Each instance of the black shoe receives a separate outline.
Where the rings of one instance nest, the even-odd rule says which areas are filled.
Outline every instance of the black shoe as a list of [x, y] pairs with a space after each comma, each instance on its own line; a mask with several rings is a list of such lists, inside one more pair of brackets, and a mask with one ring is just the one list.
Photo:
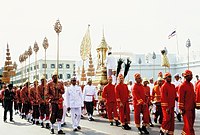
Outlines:
[[160, 135], [164, 135], [164, 133], [161, 129], [160, 131]]
[[50, 124], [48, 123], [46, 123], [46, 129], [50, 129]]
[[62, 125], [61, 123], [61, 127], [64, 127], [66, 125], [65, 121]]
[[10, 121], [11, 122], [15, 122], [12, 118]]
[[125, 124], [127, 130], [131, 130], [131, 127], [127, 124]]
[[110, 126], [113, 126], [113, 122], [110, 122]]
[[[35, 122], [35, 121], [33, 121], [32, 123], [34, 126]], [[28, 122], [29, 122], [29, 121], [28, 120]]]
[[76, 128], [72, 130], [75, 132], [79, 130]]
[[41, 126], [41, 128], [44, 128], [44, 125], [42, 121]]
[[140, 135], [144, 134], [144, 133], [140, 127], [138, 127], [138, 134]]
[[127, 130], [128, 130], [126, 125], [122, 125], [122, 129]]
[[40, 124], [39, 121], [36, 121], [36, 125], [39, 125]]
[[81, 115], [81, 119], [84, 119], [84, 117], [85, 116]]
[[91, 116], [90, 120], [91, 118], [91, 121], [95, 121], [94, 120]]
[[149, 123], [150, 127], [154, 127], [154, 126], [151, 122], [150, 125]]
[[7, 123], [7, 120], [4, 120], [5, 123]]
[[142, 132], [143, 130], [145, 134], [149, 134], [149, 133], [146, 128], [146, 126], [142, 126]]
[[51, 132], [49, 133], [54, 134], [54, 129], [51, 129]]
[[178, 121], [181, 122], [181, 114], [179, 113], [178, 112], [177, 117]]
[[81, 127], [79, 126], [76, 127], [78, 128], [76, 129], [81, 130]]
[[117, 119], [115, 122], [116, 126], [119, 126], [121, 124]]
[[60, 131], [59, 129], [58, 134], [66, 134], [61, 130]]

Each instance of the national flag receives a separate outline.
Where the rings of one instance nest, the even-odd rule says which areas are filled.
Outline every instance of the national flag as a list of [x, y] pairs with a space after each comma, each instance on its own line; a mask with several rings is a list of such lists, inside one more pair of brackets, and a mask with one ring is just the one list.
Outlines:
[[175, 30], [168, 36], [168, 40], [169, 39], [176, 35], [176, 30]]

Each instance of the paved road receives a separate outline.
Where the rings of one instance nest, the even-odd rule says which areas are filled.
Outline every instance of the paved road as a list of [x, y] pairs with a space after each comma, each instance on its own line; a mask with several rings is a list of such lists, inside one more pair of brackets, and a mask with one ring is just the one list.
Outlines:
[[[66, 134], [67, 135], [111, 135], [109, 134], [116, 135], [137, 135], [137, 130], [134, 126], [133, 120], [132, 120], [131, 124], [132, 130], [128, 131], [125, 131], [120, 128], [122, 127], [109, 126], [109, 124], [106, 119], [100, 117], [96, 115], [94, 118], [95, 118], [95, 122], [89, 122], [86, 118], [81, 120], [81, 124], [82, 130], [78, 132], [74, 133], [72, 130], [71, 123], [71, 118], [69, 117], [66, 118], [67, 126], [63, 128], [63, 130]], [[40, 126], [33, 125], [24, 120], [21, 119], [18, 115], [14, 115], [14, 117], [15, 123], [10, 123], [8, 120], [8, 123], [4, 123], [3, 120], [3, 110], [1, 106], [0, 107], [0, 134], [3, 135], [13, 135], [11, 134], [18, 135], [47, 135], [51, 134], [49, 130], [40, 128]], [[200, 135], [200, 111], [196, 111], [197, 116], [196, 114], [195, 129], [196, 135]], [[183, 124], [182, 122], [175, 121], [175, 135], [180, 135]], [[155, 127], [147, 129], [149, 130], [151, 135], [158, 135], [159, 129], [159, 125], [155, 125]], [[132, 112], [131, 117], [133, 119], [133, 114]]]

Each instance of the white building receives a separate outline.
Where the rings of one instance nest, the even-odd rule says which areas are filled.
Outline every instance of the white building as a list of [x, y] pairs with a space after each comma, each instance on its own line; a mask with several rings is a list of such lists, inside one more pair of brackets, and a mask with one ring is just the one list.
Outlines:
[[[30, 63], [30, 67], [29, 67], [28, 63], [25, 68], [25, 63], [21, 69], [20, 65], [19, 64], [20, 69], [19, 67], [16, 72], [16, 76], [11, 79], [12, 81], [13, 79], [14, 84], [20, 84], [28, 79], [28, 75], [31, 84], [36, 76], [36, 67], [37, 67], [37, 79], [40, 79], [43, 74], [44, 74], [45, 68], [45, 61], [42, 59], [41, 59], [37, 61], [37, 66], [36, 65], [35, 67], [35, 63], [36, 62]], [[64, 80], [70, 79], [75, 73], [75, 61], [71, 60], [60, 60], [59, 63], [58, 73], [59, 75], [59, 79]], [[46, 60], [46, 76], [47, 80], [50, 80], [52, 76], [53, 71], [56, 70], [56, 65], [57, 61], [55, 60]], [[30, 68], [30, 72], [29, 73], [29, 68]]]

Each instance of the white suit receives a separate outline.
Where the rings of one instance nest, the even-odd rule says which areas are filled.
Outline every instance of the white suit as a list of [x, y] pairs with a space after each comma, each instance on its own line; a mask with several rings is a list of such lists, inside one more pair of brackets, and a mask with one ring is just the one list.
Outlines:
[[67, 100], [66, 96], [68, 87], [64, 86], [64, 90], [65, 90], [64, 94], [62, 96], [64, 100], [63, 103], [63, 114], [61, 124], [64, 124], [67, 111]]
[[76, 85], [75, 86], [71, 85], [70, 88], [69, 86], [66, 94], [67, 108], [69, 107], [71, 110], [72, 125], [73, 129], [77, 128], [79, 125], [79, 124], [81, 117], [81, 107], [83, 107], [82, 92], [81, 87]]

